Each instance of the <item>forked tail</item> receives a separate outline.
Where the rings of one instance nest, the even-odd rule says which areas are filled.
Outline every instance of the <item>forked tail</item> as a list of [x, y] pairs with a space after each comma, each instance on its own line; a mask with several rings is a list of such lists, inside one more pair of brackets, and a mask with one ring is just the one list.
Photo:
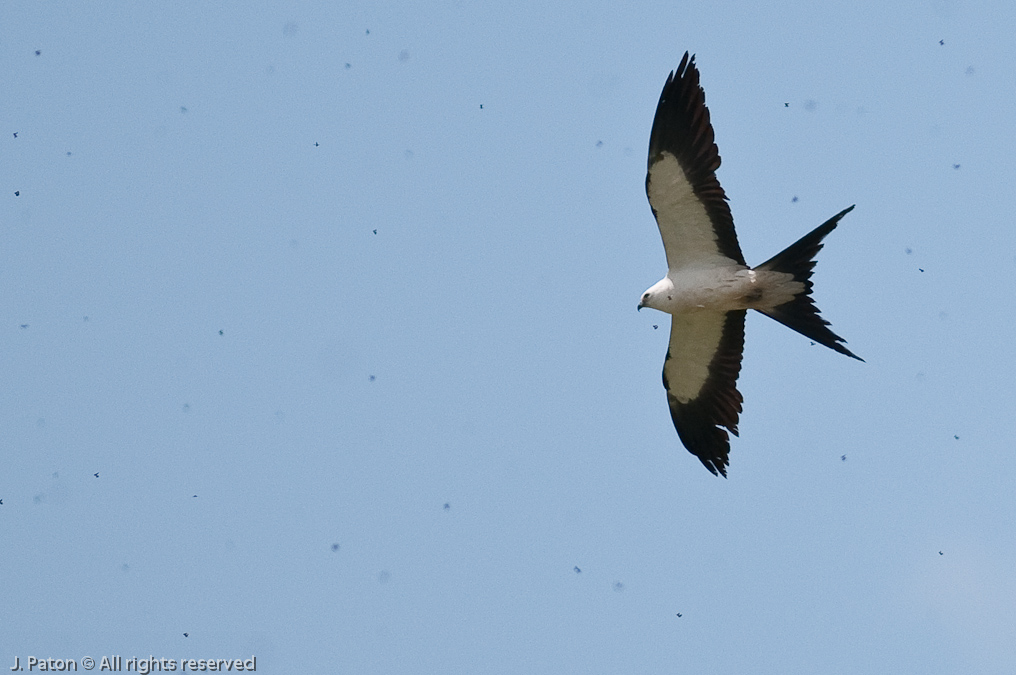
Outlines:
[[792, 274], [795, 280], [804, 283], [804, 291], [795, 296], [792, 300], [763, 313], [816, 342], [848, 356], [863, 361], [844, 346], [845, 341], [829, 329], [829, 322], [821, 317], [811, 295], [813, 285], [810, 279], [816, 262], [815, 257], [823, 246], [822, 240], [836, 227], [841, 218], [852, 210], [853, 205], [836, 215], [769, 260], [754, 269], [768, 270]]

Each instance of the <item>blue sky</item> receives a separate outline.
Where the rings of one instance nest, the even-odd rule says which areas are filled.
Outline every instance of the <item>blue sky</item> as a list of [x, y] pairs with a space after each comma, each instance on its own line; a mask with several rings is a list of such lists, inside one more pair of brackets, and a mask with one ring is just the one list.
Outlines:
[[[785, 3], [769, 10], [752, 3], [525, 4], [141, 3], [11, 2], [0, 8], [0, 304], [0, 539], [0, 664], [36, 657], [257, 658], [263, 673], [1002, 673], [1016, 665], [1016, 529], [1012, 309], [1016, 61], [1013, 6], [1003, 2]], [[664, 255], [644, 191], [646, 145], [660, 88], [686, 49], [696, 53], [723, 163], [720, 169], [747, 262], [760, 263], [844, 207], [856, 204], [821, 252], [815, 277], [817, 304], [864, 365], [817, 346], [761, 315], [749, 316], [740, 389], [746, 399], [727, 481], [713, 477], [678, 442], [660, 382], [670, 318], [635, 310], [641, 292], [665, 273]]]

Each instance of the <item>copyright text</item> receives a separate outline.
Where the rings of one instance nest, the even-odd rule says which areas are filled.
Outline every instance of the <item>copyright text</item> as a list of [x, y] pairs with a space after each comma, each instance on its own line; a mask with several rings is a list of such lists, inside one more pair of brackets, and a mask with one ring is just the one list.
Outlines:
[[9, 671], [47, 672], [77, 672], [80, 666], [84, 671], [113, 672], [130, 672], [146, 675], [155, 672], [206, 672], [210, 671], [223, 672], [256, 672], [256, 657], [252, 656], [248, 659], [190, 659], [156, 658], [151, 655], [147, 658], [132, 657], [125, 659], [118, 655], [101, 657], [99, 661], [89, 656], [80, 659], [44, 658], [29, 655], [23, 664], [19, 656], [15, 656], [14, 664]]

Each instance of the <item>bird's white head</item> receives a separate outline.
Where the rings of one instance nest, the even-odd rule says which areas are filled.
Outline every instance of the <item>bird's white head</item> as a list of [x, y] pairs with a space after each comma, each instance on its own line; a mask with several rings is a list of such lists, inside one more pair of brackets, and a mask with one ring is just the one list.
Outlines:
[[645, 291], [641, 297], [638, 307], [639, 311], [644, 307], [652, 308], [662, 311], [666, 311], [665, 307], [668, 305], [674, 293], [674, 285], [672, 281], [669, 277], [665, 277]]

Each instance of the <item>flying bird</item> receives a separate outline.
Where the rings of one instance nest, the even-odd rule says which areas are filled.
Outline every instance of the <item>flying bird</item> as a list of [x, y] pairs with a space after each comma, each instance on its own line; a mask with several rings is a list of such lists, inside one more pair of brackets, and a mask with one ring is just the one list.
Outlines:
[[738, 243], [727, 198], [714, 173], [721, 164], [695, 58], [686, 52], [677, 70], [669, 75], [659, 100], [649, 142], [646, 192], [663, 240], [668, 267], [667, 275], [643, 293], [637, 308], [649, 307], [671, 314], [671, 334], [662, 377], [673, 422], [683, 445], [715, 475], [727, 475], [730, 433], [738, 435], [737, 425], [743, 399], [736, 386], [742, 359], [746, 310], [755, 309], [822, 345], [862, 361], [843, 345], [845, 341], [830, 330], [811, 297], [811, 276], [822, 241], [854, 207], [842, 211], [769, 260], [753, 268], [746, 264]]

